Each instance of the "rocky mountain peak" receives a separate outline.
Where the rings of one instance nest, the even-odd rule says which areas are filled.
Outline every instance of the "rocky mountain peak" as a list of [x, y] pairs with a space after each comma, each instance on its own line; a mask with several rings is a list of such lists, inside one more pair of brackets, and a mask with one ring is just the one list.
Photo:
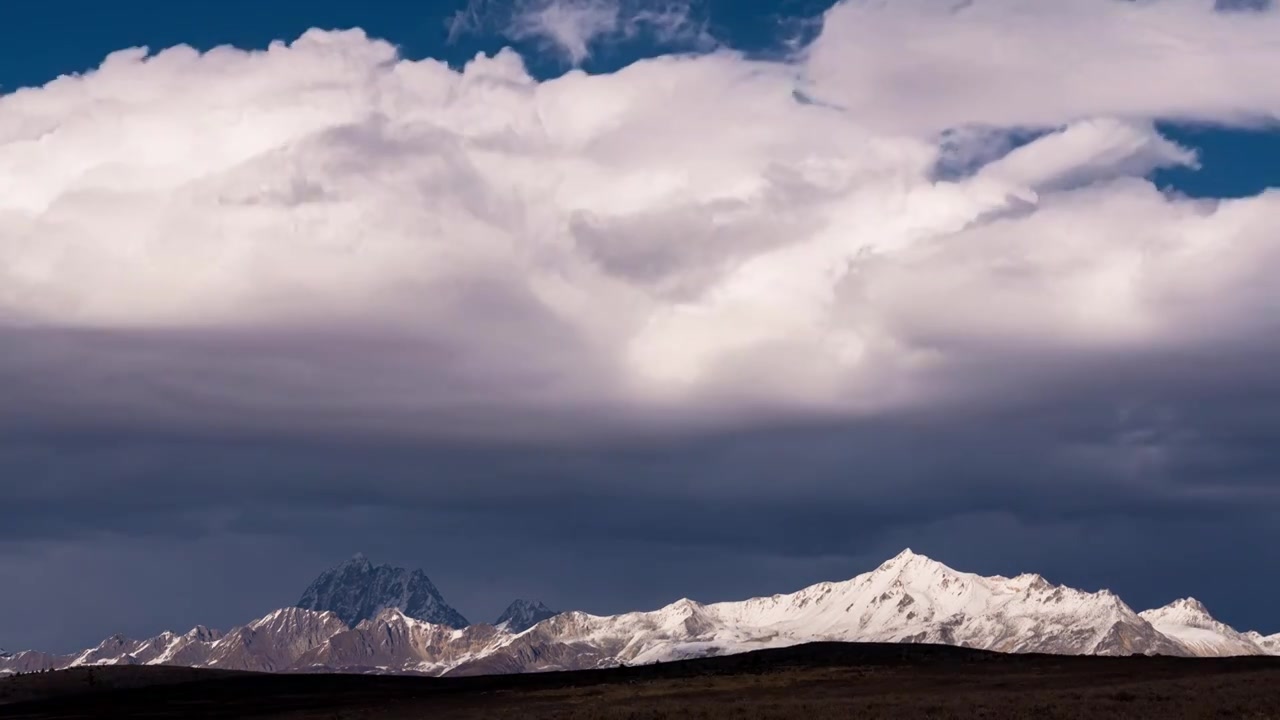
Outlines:
[[1052, 590], [1053, 586], [1043, 576], [1033, 573], [1022, 573], [1010, 580], [1010, 586], [1014, 588], [1020, 588], [1024, 593], [1029, 594], [1040, 592], [1048, 590]]
[[386, 565], [376, 565], [360, 552], [350, 559], [322, 573], [307, 589], [298, 603], [298, 607], [310, 610], [332, 612], [346, 624], [353, 627], [363, 621], [373, 619], [384, 609], [395, 608], [411, 618], [434, 624], [458, 628], [468, 625], [466, 618], [446, 603], [441, 594], [424, 572]]
[[495, 622], [494, 625], [514, 633], [520, 633], [547, 619], [556, 616], [558, 613], [545, 606], [542, 602], [517, 599], [509, 606]]
[[197, 625], [185, 634], [184, 637], [189, 640], [199, 642], [212, 642], [221, 638], [223, 634], [218, 630], [209, 628], [202, 625]]
[[379, 625], [386, 626], [407, 626], [414, 623], [420, 622], [410, 617], [398, 608], [392, 607], [381, 609], [374, 617], [360, 623], [357, 627], [371, 627]]
[[919, 590], [928, 589], [937, 586], [947, 589], [957, 584], [963, 585], [968, 574], [958, 572], [940, 562], [912, 551], [908, 548], [882, 564], [867, 576], [873, 583], [889, 582], [889, 590], [900, 590], [909, 587]]
[[880, 565], [875, 572], [881, 574], [892, 574], [907, 573], [916, 574], [940, 569], [950, 571], [946, 566], [924, 555], [918, 554], [907, 548]]
[[335, 621], [342, 619], [336, 613], [326, 610], [315, 610], [299, 607], [290, 607], [277, 610], [250, 623], [247, 627], [255, 630], [267, 628], [275, 630]]
[[1141, 613], [1144, 618], [1152, 622], [1175, 622], [1192, 627], [1211, 627], [1219, 625], [1218, 621], [1214, 619], [1205, 605], [1194, 598], [1188, 597], [1176, 600], [1163, 607]]
[[1186, 612], [1202, 614], [1208, 616], [1209, 612], [1206, 606], [1198, 600], [1192, 597], [1180, 599], [1170, 605]]
[[1275, 651], [1249, 633], [1240, 633], [1230, 626], [1214, 618], [1204, 604], [1193, 598], [1189, 597], [1177, 600], [1163, 607], [1142, 612], [1140, 616], [1159, 631], [1176, 640], [1192, 654], [1203, 656], [1266, 654]]
[[1269, 636], [1265, 636], [1255, 631], [1251, 631], [1245, 634], [1246, 638], [1255, 644], [1265, 652], [1274, 655], [1280, 655], [1280, 632]]

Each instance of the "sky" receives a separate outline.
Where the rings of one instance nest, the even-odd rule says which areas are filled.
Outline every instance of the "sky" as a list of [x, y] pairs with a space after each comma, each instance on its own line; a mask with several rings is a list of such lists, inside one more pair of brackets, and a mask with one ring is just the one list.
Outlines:
[[228, 628], [294, 602], [314, 575], [359, 551], [376, 560], [425, 569], [449, 602], [474, 621], [492, 620], [516, 596], [599, 614], [771, 594], [866, 572], [905, 547], [979, 574], [1039, 572], [1055, 583], [1114, 591], [1139, 611], [1192, 595], [1236, 628], [1280, 633], [1280, 450], [1276, 271], [1280, 270], [1280, 8], [1244, 0], [904, 0], [784, 1], [608, 0], [63, 2], [21, 3], [0, 12], [0, 646], [67, 651], [119, 632], [139, 637], [200, 624]]

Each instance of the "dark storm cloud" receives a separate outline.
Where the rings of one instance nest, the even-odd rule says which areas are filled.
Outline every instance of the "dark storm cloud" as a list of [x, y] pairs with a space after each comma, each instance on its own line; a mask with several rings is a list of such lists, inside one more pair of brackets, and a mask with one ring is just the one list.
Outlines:
[[1273, 6], [1273, 0], [1215, 0], [1215, 9], [1226, 12], [1239, 11], [1253, 11], [1260, 12], [1270, 10]]
[[[738, 430], [671, 436], [614, 432], [577, 442], [581, 419], [547, 417], [566, 426], [552, 438], [535, 442], [472, 438], [466, 442], [419, 437], [373, 438], [358, 421], [346, 437], [330, 425], [245, 435], [198, 422], [210, 413], [184, 399], [189, 416], [135, 414], [122, 422], [77, 408], [99, 401], [74, 384], [39, 399], [43, 421], [0, 441], [0, 477], [24, 479], [7, 485], [0, 513], [0, 569], [55, 547], [128, 546], [121, 572], [149, 578], [145, 564], [173, 562], [172, 546], [246, 554], [273, 547], [295, 587], [323, 565], [363, 548], [442, 574], [465, 610], [482, 617], [520, 588], [547, 590], [560, 605], [614, 612], [692, 595], [706, 599], [785, 591], [800, 583], [853, 576], [906, 544], [967, 569], [994, 572], [1045, 571], [1053, 580], [1128, 591], [1134, 604], [1161, 602], [1181, 593], [1212, 597], [1214, 610], [1229, 621], [1270, 630], [1266, 596], [1280, 588], [1251, 568], [1280, 544], [1280, 451], [1272, 440], [1280, 421], [1280, 375], [1270, 366], [1274, 343], [1259, 343], [1055, 366], [999, 357], [953, 381], [979, 388], [1026, 373], [1002, 395], [985, 392], [945, 407], [833, 422], [763, 422]], [[206, 579], [208, 598], [184, 601], [186, 622], [235, 622], [219, 606], [267, 611], [297, 590], [258, 566], [251, 579], [218, 585]], [[148, 627], [145, 617], [170, 598], [138, 586], [138, 600], [99, 610], [99, 629], [132, 614], [128, 627]], [[121, 397], [145, 397], [144, 387], [169, 385], [188, 369], [149, 367], [147, 373], [117, 375], [110, 388]], [[558, 576], [553, 588], [539, 574], [555, 574], [548, 557], [590, 564], [591, 572]], [[45, 636], [61, 646], [90, 640], [78, 631]], [[22, 378], [48, 390], [56, 385], [28, 366]], [[75, 598], [53, 591], [44, 602], [80, 605]], [[80, 549], [53, 563], [91, 562]], [[640, 590], [626, 574], [638, 573], [655, 584]], [[227, 398], [224, 389], [206, 385], [207, 397]], [[8, 405], [5, 418], [20, 417], [19, 407]], [[211, 571], [231, 573], [224, 558]], [[501, 583], [484, 579], [500, 569]]]

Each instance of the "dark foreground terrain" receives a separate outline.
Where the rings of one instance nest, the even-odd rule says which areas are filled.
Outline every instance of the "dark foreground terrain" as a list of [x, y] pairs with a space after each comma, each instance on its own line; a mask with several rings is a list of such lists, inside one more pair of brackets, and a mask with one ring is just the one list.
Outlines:
[[147, 667], [80, 669], [0, 680], [0, 718], [286, 718], [300, 719], [428, 718], [776, 718], [1150, 718], [1280, 719], [1280, 658], [1183, 659], [1171, 658], [1106, 658], [1006, 655], [939, 646], [815, 644], [735, 656], [602, 671], [441, 679], [347, 675], [268, 675]]

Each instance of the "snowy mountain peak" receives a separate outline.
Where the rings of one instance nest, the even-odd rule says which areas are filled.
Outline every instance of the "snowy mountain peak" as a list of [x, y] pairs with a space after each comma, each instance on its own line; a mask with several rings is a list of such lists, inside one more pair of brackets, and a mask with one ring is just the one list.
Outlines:
[[661, 625], [667, 622], [676, 622], [683, 623], [691, 619], [698, 619], [706, 616], [706, 606], [687, 598], [682, 598], [652, 613]]
[[1178, 608], [1190, 613], [1194, 613], [1209, 617], [1209, 612], [1206, 606], [1198, 600], [1192, 597], [1175, 600], [1170, 606]]
[[1176, 622], [1186, 626], [1214, 628], [1222, 624], [1214, 619], [1205, 605], [1194, 598], [1190, 597], [1176, 600], [1161, 608], [1145, 611], [1141, 615], [1149, 621], [1154, 622], [1159, 621]]
[[[429, 622], [411, 617], [399, 608], [389, 607], [382, 610], [373, 618], [362, 622], [360, 626], [387, 626], [396, 627], [425, 626], [436, 625]], [[441, 626], [451, 629], [446, 626]]]
[[397, 608], [410, 617], [430, 623], [457, 628], [464, 627], [469, 623], [462, 615], [446, 603], [438, 590], [424, 572], [385, 565], [375, 565], [364, 555], [359, 553], [351, 559], [322, 573], [307, 589], [298, 603], [298, 607], [319, 611], [331, 611], [350, 627], [374, 618], [385, 608]]
[[1011, 588], [1019, 589], [1026, 594], [1028, 594], [1053, 588], [1052, 584], [1047, 581], [1043, 576], [1033, 573], [1022, 573], [1008, 581]]
[[495, 622], [495, 626], [513, 633], [520, 633], [543, 621], [559, 614], [546, 606], [541, 602], [518, 599], [513, 601]]
[[1140, 616], [1160, 632], [1178, 642], [1191, 654], [1202, 656], [1266, 654], [1273, 651], [1248, 634], [1241, 633], [1213, 617], [1203, 603], [1189, 597], [1177, 600], [1163, 607], [1142, 612]]
[[185, 634], [184, 638], [192, 641], [203, 642], [212, 642], [218, 640], [223, 634], [217, 630], [206, 627], [202, 625], [197, 625]]
[[1267, 653], [1273, 655], [1280, 655], [1280, 633], [1268, 636], [1265, 636], [1258, 632], [1254, 631], [1245, 633], [1245, 637]]
[[892, 593], [909, 587], [919, 591], [934, 592], [934, 587], [943, 590], [954, 590], [955, 586], [966, 586], [970, 584], [968, 580], [974, 577], [957, 571], [935, 560], [907, 549], [884, 563], [868, 575], [859, 576], [855, 581], [865, 578], [877, 586], [884, 585], [884, 591]]
[[900, 568], [918, 560], [929, 561], [930, 559], [922, 555], [914, 553], [909, 547], [894, 556], [880, 565], [879, 569], [887, 569]]
[[961, 574], [946, 565], [927, 556], [914, 552], [908, 548], [881, 564], [872, 574], [887, 574], [906, 575], [911, 577], [948, 574]]
[[298, 607], [281, 608], [253, 622], [244, 627], [254, 631], [289, 632], [297, 628], [319, 624], [342, 623], [341, 618], [335, 613], [328, 611], [311, 610]]

